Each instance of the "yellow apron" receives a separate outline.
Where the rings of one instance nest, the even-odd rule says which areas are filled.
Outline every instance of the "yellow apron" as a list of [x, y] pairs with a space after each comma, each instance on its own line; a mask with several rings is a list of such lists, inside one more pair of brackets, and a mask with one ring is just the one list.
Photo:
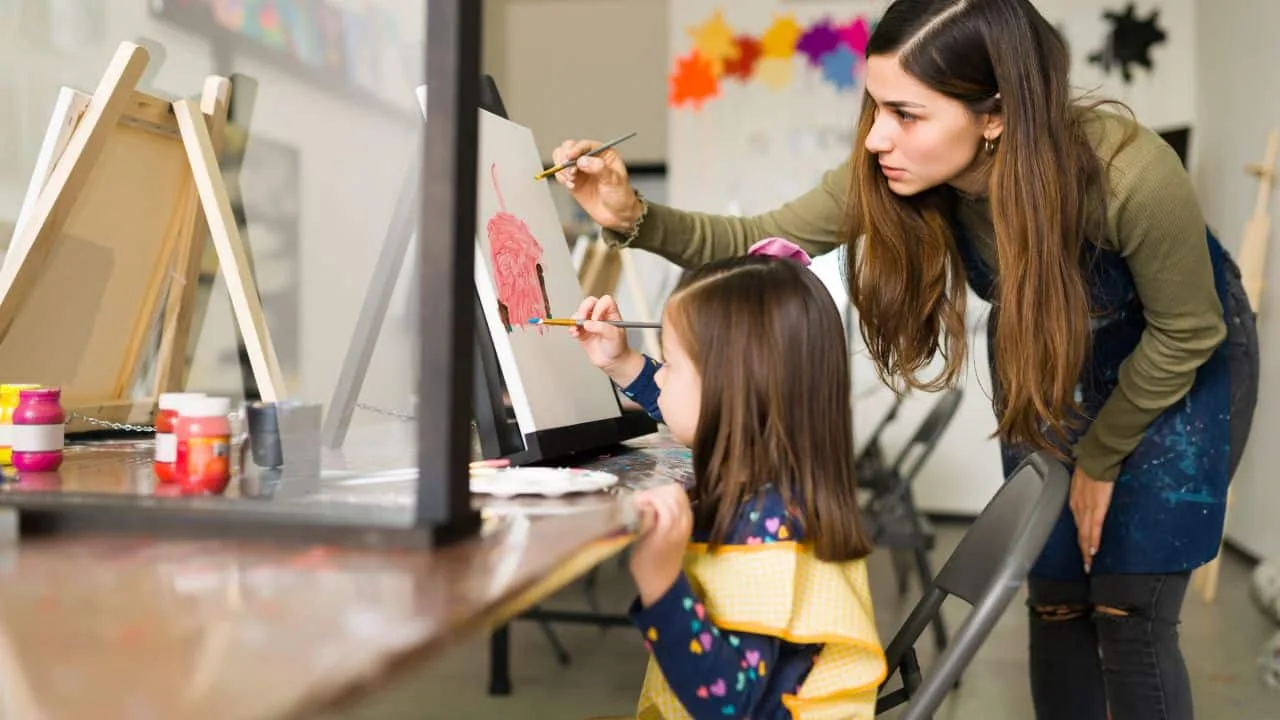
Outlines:
[[[709, 553], [705, 544], [691, 544], [683, 565], [693, 587], [702, 599], [708, 616], [721, 630], [771, 636], [796, 644], [825, 644], [798, 693], [783, 695], [782, 700], [795, 720], [872, 720], [878, 688], [886, 675], [886, 662], [875, 624], [864, 560], [835, 563], [818, 561], [810, 547], [789, 541], [765, 544], [722, 546], [716, 553]], [[691, 717], [668, 686], [657, 664], [651, 656], [637, 710], [637, 720], [687, 720]]]

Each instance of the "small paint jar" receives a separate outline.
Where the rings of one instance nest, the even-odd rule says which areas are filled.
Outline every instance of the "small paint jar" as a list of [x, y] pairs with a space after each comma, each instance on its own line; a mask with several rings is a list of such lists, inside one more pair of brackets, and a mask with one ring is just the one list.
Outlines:
[[155, 420], [155, 446], [153, 466], [156, 477], [160, 483], [172, 483], [176, 481], [176, 461], [177, 441], [175, 429], [177, 419], [192, 399], [205, 397], [204, 393], [163, 393], [158, 400], [158, 409]]
[[22, 389], [19, 394], [19, 402], [13, 414], [11, 431], [13, 465], [19, 472], [49, 472], [59, 469], [63, 456], [65, 425], [65, 414], [60, 401], [61, 392], [59, 388]]
[[191, 400], [185, 403], [175, 423], [176, 448], [175, 479], [182, 487], [184, 494], [222, 494], [230, 481], [231, 426], [229, 421], [230, 401], [224, 397], [205, 397]]
[[12, 445], [11, 441], [13, 413], [19, 403], [19, 391], [29, 389], [37, 389], [41, 386], [35, 384], [1, 384], [0, 389], [0, 466], [12, 466]]

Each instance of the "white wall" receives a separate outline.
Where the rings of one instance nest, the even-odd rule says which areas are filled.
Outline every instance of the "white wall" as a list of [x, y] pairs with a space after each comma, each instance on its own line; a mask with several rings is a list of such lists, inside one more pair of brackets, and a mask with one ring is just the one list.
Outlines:
[[1125, 4], [1107, 0], [1040, 0], [1034, 4], [1067, 36], [1072, 56], [1072, 84], [1078, 89], [1125, 102], [1145, 124], [1158, 130], [1191, 124], [1197, 119], [1196, 87], [1199, 38], [1194, 29], [1196, 0], [1141, 0], [1135, 3], [1135, 16], [1145, 19], [1154, 9], [1159, 11], [1159, 27], [1167, 33], [1166, 41], [1151, 48], [1150, 56], [1154, 66], [1153, 73], [1134, 65], [1133, 83], [1125, 84], [1117, 70], [1108, 75], [1098, 66], [1088, 62], [1088, 56], [1100, 48], [1110, 27], [1103, 17], [1103, 11], [1120, 12]]
[[[627, 144], [627, 157], [636, 162], [666, 162], [668, 148], [667, 77], [671, 55], [668, 3], [663, 0], [485, 0], [485, 67], [499, 82], [511, 111], [533, 130], [545, 155], [562, 138], [605, 135], [621, 121], [640, 134]], [[1123, 5], [1105, 0], [1039, 0], [1036, 5], [1071, 38], [1074, 84], [1130, 103], [1144, 120], [1156, 128], [1185, 124], [1196, 117], [1196, 34], [1191, 31], [1195, 0], [1160, 0], [1161, 24], [1170, 36], [1151, 52], [1158, 76], [1148, 78], [1141, 68], [1131, 86], [1087, 63], [1087, 56], [1102, 44], [1106, 27], [1101, 11]], [[1158, 5], [1148, 0], [1137, 3], [1137, 13], [1143, 17]], [[794, 8], [803, 9], [806, 3], [793, 1]]]
[[532, 129], [545, 160], [553, 148], [567, 138], [607, 139], [635, 130], [638, 134], [622, 148], [629, 161], [643, 163], [662, 162], [667, 158], [666, 102], [666, 3], [662, 0], [485, 0], [486, 70], [495, 77], [511, 117]]
[[[1280, 5], [1272, 0], [1235, 0], [1231, 2], [1200, 2], [1196, 15], [1200, 47], [1198, 103], [1200, 110], [1194, 163], [1199, 193], [1209, 222], [1229, 249], [1238, 250], [1246, 222], [1252, 213], [1258, 182], [1244, 171], [1245, 165], [1262, 163], [1267, 131], [1280, 126], [1280, 101], [1273, 69], [1280, 66], [1280, 43], [1276, 43], [1280, 19]], [[1249, 445], [1233, 485], [1234, 501], [1228, 523], [1227, 537], [1248, 551], [1266, 558], [1280, 558], [1280, 524], [1275, 521], [1280, 508], [1280, 481], [1265, 468], [1280, 465], [1280, 450], [1268, 441], [1280, 434], [1280, 405], [1274, 401], [1280, 388], [1269, 352], [1280, 342], [1280, 313], [1275, 291], [1280, 285], [1280, 266], [1273, 248], [1265, 277], [1277, 279], [1267, 286], [1260, 309], [1259, 332], [1263, 357], [1260, 396]], [[1274, 218], [1277, 211], [1274, 194], [1268, 207]]]

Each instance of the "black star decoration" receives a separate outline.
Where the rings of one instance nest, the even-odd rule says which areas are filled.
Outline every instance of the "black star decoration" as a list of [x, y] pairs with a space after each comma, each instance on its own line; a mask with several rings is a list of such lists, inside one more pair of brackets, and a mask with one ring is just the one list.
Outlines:
[[1104, 72], [1110, 73], [1113, 67], [1118, 67], [1126, 85], [1132, 81], [1131, 65], [1136, 64], [1151, 70], [1153, 66], [1149, 54], [1151, 47], [1166, 41], [1166, 32], [1157, 26], [1159, 11], [1154, 9], [1146, 19], [1137, 19], [1133, 2], [1129, 3], [1122, 14], [1105, 10], [1103, 17], [1113, 25], [1103, 47], [1088, 57], [1089, 63], [1101, 66]]

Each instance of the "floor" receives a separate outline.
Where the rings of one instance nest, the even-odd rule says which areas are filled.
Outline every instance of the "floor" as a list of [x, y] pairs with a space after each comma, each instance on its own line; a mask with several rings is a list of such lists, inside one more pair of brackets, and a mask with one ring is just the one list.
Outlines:
[[[567, 720], [632, 711], [647, 659], [638, 635], [626, 629], [602, 630], [577, 626], [558, 626], [556, 631], [572, 657], [570, 666], [559, 666], [547, 642], [535, 624], [518, 622], [512, 636], [512, 696], [492, 699], [486, 695], [488, 672], [487, 637], [456, 648], [449, 659], [406, 677], [378, 699], [352, 715], [361, 718], [421, 718], [457, 720]], [[1265, 686], [1259, 677], [1257, 659], [1263, 643], [1280, 629], [1254, 606], [1248, 594], [1250, 564], [1230, 553], [1223, 562], [1219, 595], [1214, 605], [1205, 605], [1198, 596], [1187, 598], [1181, 635], [1193, 686], [1197, 719], [1255, 720], [1280, 717], [1280, 691]], [[936, 717], [940, 720], [980, 718], [989, 720], [1033, 718], [1026, 678], [1026, 624], [1023, 597], [1017, 598], [970, 665], [963, 682]], [[913, 585], [906, 598], [898, 598], [887, 553], [877, 553], [870, 560], [878, 623], [885, 643], [917, 599], [918, 590]], [[633, 594], [629, 578], [618, 564], [611, 562], [600, 570], [598, 594], [607, 609], [624, 609]], [[938, 567], [965, 530], [964, 523], [941, 524], [935, 562]], [[582, 587], [575, 584], [547, 606], [587, 609]], [[968, 606], [955, 600], [943, 610], [955, 628]], [[931, 642], [925, 641], [922, 656], [926, 674], [932, 651]]]

